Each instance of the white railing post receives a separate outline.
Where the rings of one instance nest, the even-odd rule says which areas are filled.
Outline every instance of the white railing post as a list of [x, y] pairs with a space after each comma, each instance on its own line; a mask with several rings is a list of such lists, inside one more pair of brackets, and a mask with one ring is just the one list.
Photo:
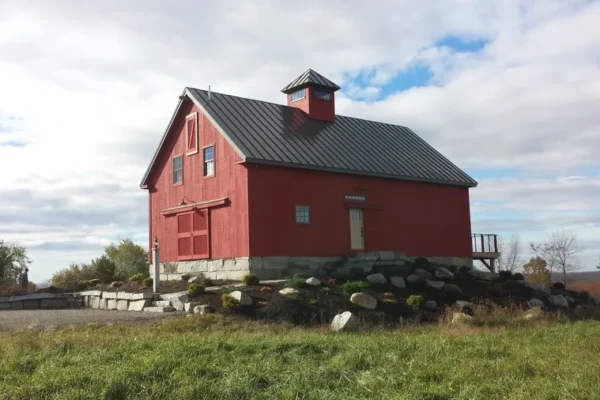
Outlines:
[[152, 250], [153, 272], [153, 292], [158, 294], [160, 286], [160, 275], [159, 252], [158, 239], [155, 237], [154, 241], [154, 245]]

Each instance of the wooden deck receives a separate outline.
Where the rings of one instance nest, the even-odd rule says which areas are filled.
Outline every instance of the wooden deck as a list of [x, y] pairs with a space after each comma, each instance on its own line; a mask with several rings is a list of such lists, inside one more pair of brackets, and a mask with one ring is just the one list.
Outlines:
[[496, 260], [500, 257], [500, 253], [498, 249], [497, 238], [497, 234], [483, 234], [473, 233], [472, 237], [473, 259], [480, 261], [492, 272], [495, 272], [496, 268]]

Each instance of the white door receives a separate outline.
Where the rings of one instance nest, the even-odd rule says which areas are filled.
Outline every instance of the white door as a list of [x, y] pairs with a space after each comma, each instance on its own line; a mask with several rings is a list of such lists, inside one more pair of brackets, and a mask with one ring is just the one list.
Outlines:
[[364, 250], [364, 239], [363, 216], [363, 209], [350, 209], [350, 218], [351, 240], [351, 250]]

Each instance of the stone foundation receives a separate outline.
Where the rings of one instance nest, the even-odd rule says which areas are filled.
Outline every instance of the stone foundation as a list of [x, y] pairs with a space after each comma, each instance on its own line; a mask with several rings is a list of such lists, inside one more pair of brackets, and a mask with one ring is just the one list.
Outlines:
[[[387, 251], [364, 253], [349, 257], [288, 257], [284, 256], [272, 257], [244, 257], [227, 259], [183, 261], [160, 264], [160, 280], [180, 280], [182, 275], [187, 274], [193, 275], [204, 274], [207, 278], [216, 279], [241, 280], [244, 275], [251, 273], [256, 274], [261, 280], [270, 279], [279, 279], [289, 277], [296, 273], [306, 275], [327, 276], [334, 272], [341, 273], [347, 272], [354, 268], [361, 268], [367, 272], [376, 267], [382, 267], [401, 266], [415, 257], [408, 257], [399, 252]], [[431, 262], [440, 264], [473, 267], [473, 261], [470, 257], [425, 257]]]

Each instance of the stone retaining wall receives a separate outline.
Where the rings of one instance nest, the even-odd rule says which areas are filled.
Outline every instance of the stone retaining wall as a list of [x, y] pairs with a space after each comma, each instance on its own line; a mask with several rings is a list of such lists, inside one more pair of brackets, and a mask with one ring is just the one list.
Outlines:
[[149, 306], [153, 298], [153, 294], [150, 290], [142, 293], [111, 292], [95, 290], [73, 293], [52, 294], [50, 293], [39, 293], [20, 296], [0, 297], [0, 310], [55, 309], [74, 309], [83, 307], [110, 310], [142, 311], [144, 307]]
[[[326, 276], [334, 271], [341, 272], [346, 272], [353, 268], [359, 267], [369, 272], [373, 267], [401, 265], [414, 259], [398, 252], [388, 251], [381, 251], [377, 252], [365, 253], [350, 257], [246, 257], [226, 259], [186, 261], [164, 263], [160, 264], [160, 280], [180, 280], [182, 275], [187, 274], [193, 275], [202, 273], [207, 277], [213, 279], [219, 279], [240, 280], [245, 274], [254, 273], [262, 280], [269, 279], [279, 279], [289, 277], [296, 273], [308, 275]], [[448, 265], [466, 266], [473, 267], [473, 260], [469, 257], [425, 257], [431, 262]]]
[[71, 293], [60, 294], [42, 293], [36, 293], [27, 295], [4, 297], [0, 297], [0, 310], [9, 310], [38, 309], [74, 309], [82, 306], [82, 299]]

